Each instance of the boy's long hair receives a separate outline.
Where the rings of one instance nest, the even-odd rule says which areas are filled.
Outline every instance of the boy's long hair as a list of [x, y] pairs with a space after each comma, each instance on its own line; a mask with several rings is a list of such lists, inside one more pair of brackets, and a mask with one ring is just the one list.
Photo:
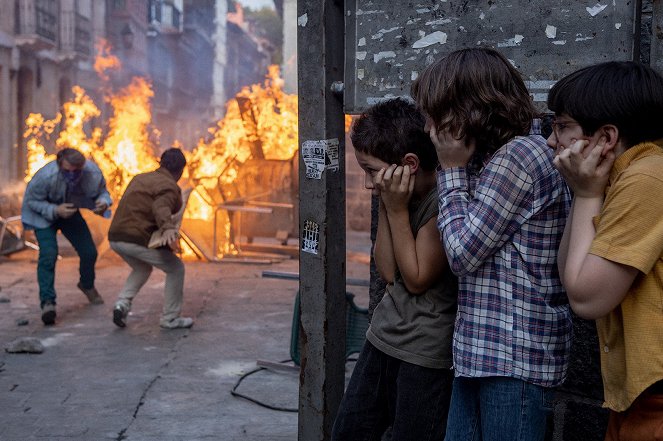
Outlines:
[[653, 141], [663, 138], [663, 77], [649, 66], [630, 61], [611, 61], [583, 68], [572, 73], [558, 81], [551, 89], [548, 96], [548, 108], [558, 115], [566, 114], [580, 124], [586, 136], [591, 136], [602, 126], [608, 124], [615, 125], [619, 131], [619, 137], [627, 147], [646, 141]]
[[465, 137], [476, 142], [476, 151], [472, 162], [476, 164], [508, 142], [513, 137], [528, 134], [532, 121], [537, 114], [528, 91], [519, 73], [503, 55], [494, 49], [486, 48], [468, 48], [455, 51], [425, 68], [412, 85], [411, 93], [418, 105], [433, 121], [438, 131], [447, 130], [458, 139]]
[[368, 154], [389, 164], [401, 164], [406, 153], [414, 153], [419, 157], [421, 169], [430, 171], [435, 169], [438, 163], [435, 148], [428, 134], [424, 131], [425, 119], [413, 103], [401, 98], [396, 98], [377, 103], [364, 112], [355, 121], [352, 127], [351, 138], [355, 150]]

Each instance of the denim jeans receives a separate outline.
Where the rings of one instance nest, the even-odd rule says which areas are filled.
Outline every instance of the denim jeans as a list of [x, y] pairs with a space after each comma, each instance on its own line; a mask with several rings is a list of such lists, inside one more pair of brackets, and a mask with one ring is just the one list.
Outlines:
[[519, 379], [503, 377], [494, 377], [476, 378], [456, 377], [454, 381], [445, 441], [541, 441], [545, 439], [548, 422], [552, 415], [554, 390], [531, 384]]
[[332, 432], [332, 441], [379, 441], [387, 428], [392, 425], [391, 441], [442, 441], [444, 436], [453, 375], [450, 369], [431, 369], [405, 362], [385, 354], [366, 341], [357, 361], [337, 415]]
[[81, 286], [86, 289], [94, 288], [95, 278], [95, 266], [97, 258], [97, 251], [87, 224], [79, 212], [69, 218], [56, 220], [54, 224], [47, 228], [35, 229], [35, 234], [39, 247], [39, 253], [37, 269], [37, 275], [41, 307], [46, 303], [56, 303], [56, 294], [54, 286], [55, 274], [55, 269], [58, 253], [57, 233], [59, 229], [73, 246], [80, 259], [79, 268]]
[[116, 252], [128, 263], [132, 270], [128, 277], [115, 305], [126, 312], [130, 311], [133, 299], [148, 279], [154, 266], [166, 274], [164, 293], [164, 303], [161, 320], [168, 322], [180, 316], [183, 299], [183, 289], [185, 273], [185, 267], [183, 263], [170, 249], [164, 248], [151, 249], [144, 246], [126, 242], [112, 241], [109, 246]]

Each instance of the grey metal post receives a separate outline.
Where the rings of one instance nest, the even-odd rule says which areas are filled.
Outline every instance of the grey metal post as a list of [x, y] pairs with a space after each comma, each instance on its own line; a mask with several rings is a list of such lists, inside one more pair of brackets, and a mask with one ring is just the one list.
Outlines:
[[[345, 353], [345, 281], [346, 277], [345, 256], [345, 187], [344, 122], [342, 93], [338, 93], [344, 70], [344, 1], [324, 0], [299, 0], [297, 4], [299, 125], [300, 267], [301, 325], [300, 331], [301, 357], [298, 439], [302, 441], [329, 440], [332, 426], [344, 389]], [[337, 91], [332, 93], [332, 83]]]

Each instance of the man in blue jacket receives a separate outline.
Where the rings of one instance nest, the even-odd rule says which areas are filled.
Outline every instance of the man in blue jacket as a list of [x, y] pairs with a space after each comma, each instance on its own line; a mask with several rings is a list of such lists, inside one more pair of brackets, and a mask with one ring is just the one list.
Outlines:
[[85, 295], [91, 304], [100, 304], [104, 302], [94, 286], [97, 251], [87, 224], [78, 209], [85, 208], [91, 209], [95, 214], [102, 215], [112, 203], [103, 174], [97, 165], [83, 156], [78, 150], [71, 148], [64, 148], [57, 153], [57, 158], [37, 171], [27, 186], [23, 200], [22, 211], [22, 221], [26, 230], [34, 230], [39, 247], [39, 254], [37, 272], [42, 320], [45, 325], [54, 325], [56, 316], [56, 293], [54, 287], [55, 269], [58, 253], [57, 234], [60, 230], [73, 246], [80, 258], [80, 280], [77, 286]]

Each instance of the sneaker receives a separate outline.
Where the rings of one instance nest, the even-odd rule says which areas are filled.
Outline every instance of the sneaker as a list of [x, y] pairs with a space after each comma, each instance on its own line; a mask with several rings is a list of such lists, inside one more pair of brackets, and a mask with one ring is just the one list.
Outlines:
[[169, 321], [161, 320], [160, 325], [161, 327], [167, 329], [190, 328], [193, 324], [193, 319], [185, 317], [178, 317], [174, 319]]
[[42, 311], [41, 319], [46, 326], [54, 325], [56, 316], [56, 311], [54, 303], [45, 303], [41, 309]]
[[129, 313], [125, 311], [119, 306], [115, 306], [114, 310], [113, 311], [113, 323], [119, 327], [123, 328], [126, 327], [126, 319], [128, 314]]
[[83, 288], [80, 282], [76, 285], [85, 295], [90, 303], [97, 305], [105, 303], [103, 299], [99, 294], [95, 287], [88, 289]]

